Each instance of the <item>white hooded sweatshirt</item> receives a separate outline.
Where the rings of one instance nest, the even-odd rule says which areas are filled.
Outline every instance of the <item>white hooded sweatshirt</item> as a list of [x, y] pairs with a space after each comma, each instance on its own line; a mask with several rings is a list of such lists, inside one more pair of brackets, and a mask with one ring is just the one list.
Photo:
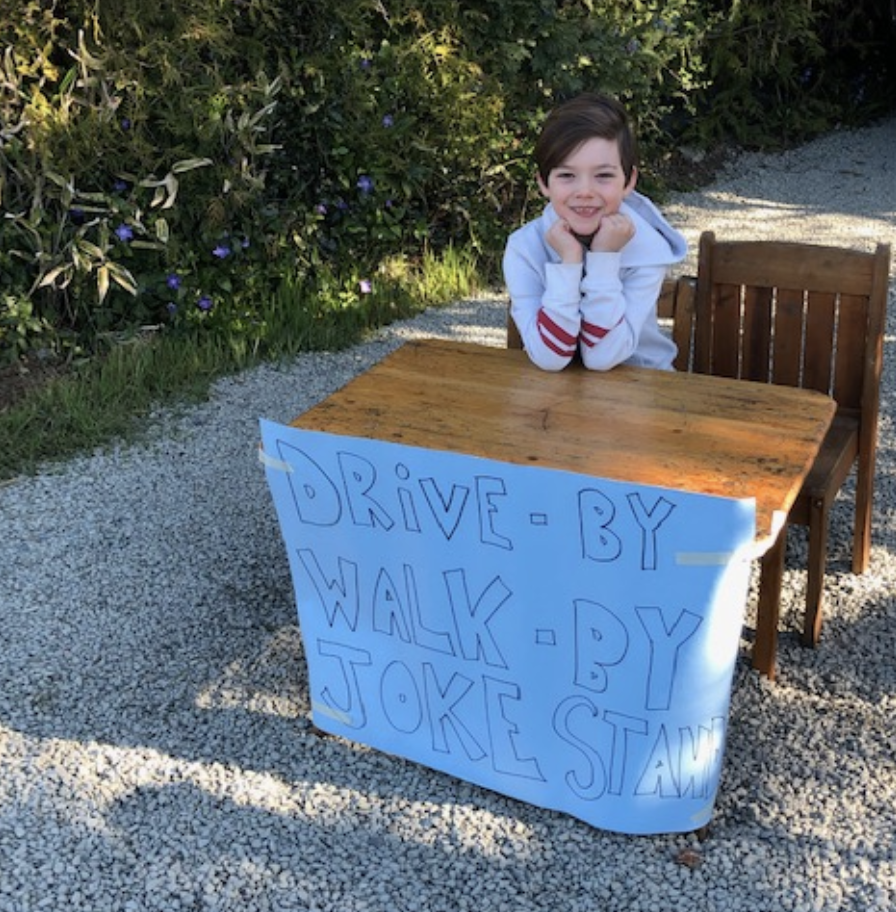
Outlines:
[[673, 342], [659, 330], [655, 306], [669, 265], [683, 260], [688, 249], [684, 237], [669, 224], [650, 200], [633, 190], [619, 208], [634, 222], [635, 234], [620, 252], [586, 252], [583, 264], [564, 264], [544, 237], [558, 217], [549, 203], [540, 217], [514, 232], [507, 241], [503, 263], [505, 280], [511, 299], [511, 312], [531, 361], [544, 370], [557, 371], [565, 367], [579, 351], [586, 368], [605, 371], [621, 363], [670, 370], [677, 350]]

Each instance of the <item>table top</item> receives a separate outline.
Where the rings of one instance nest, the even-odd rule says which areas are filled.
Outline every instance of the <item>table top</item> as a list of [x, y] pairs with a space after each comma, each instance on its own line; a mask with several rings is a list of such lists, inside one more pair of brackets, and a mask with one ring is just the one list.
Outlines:
[[606, 372], [592, 372], [574, 364], [558, 373], [544, 372], [530, 363], [524, 352], [453, 341], [426, 340], [409, 342], [292, 423], [299, 428], [468, 454], [505, 462], [570, 471], [597, 477], [737, 498], [756, 497], [758, 553], [772, 545], [814, 459], [835, 412], [834, 400], [818, 392], [711, 376], [621, 366]]

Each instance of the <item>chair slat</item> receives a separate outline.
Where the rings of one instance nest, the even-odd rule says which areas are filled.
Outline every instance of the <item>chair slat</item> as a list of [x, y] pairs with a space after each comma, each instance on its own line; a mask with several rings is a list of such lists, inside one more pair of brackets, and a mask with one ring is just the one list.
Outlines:
[[805, 333], [805, 340], [803, 374], [801, 385], [830, 395], [832, 391], [834, 346], [837, 335], [836, 307], [837, 299], [833, 293], [807, 292], [807, 319]]
[[800, 386], [803, 345], [804, 305], [802, 292], [791, 289], [778, 289], [776, 294], [772, 345], [772, 366], [771, 381], [783, 385]]
[[696, 279], [691, 276], [682, 276], [675, 281], [673, 313], [673, 339], [678, 349], [674, 365], [675, 369], [681, 371], [687, 371], [691, 369], [691, 364], [693, 341], [695, 298]]
[[712, 314], [713, 324], [711, 370], [714, 375], [736, 379], [739, 375], [739, 357], [738, 346], [731, 341], [740, 338], [741, 324], [741, 286], [731, 285], [723, 285], [716, 289], [716, 299]]
[[663, 283], [657, 302], [657, 317], [660, 319], [670, 319], [674, 318], [675, 314], [677, 283], [676, 279], [666, 279]]
[[770, 347], [773, 299], [773, 290], [769, 288], [757, 288], [748, 285], [744, 290], [743, 313], [743, 327], [741, 345], [741, 379], [769, 382], [770, 377]]
[[834, 380], [832, 395], [840, 408], [860, 408], [862, 404], [863, 375], [864, 371], [860, 368], [868, 357], [867, 351], [868, 299], [864, 297], [841, 295], [839, 303], [839, 312], [836, 357], [834, 363]]

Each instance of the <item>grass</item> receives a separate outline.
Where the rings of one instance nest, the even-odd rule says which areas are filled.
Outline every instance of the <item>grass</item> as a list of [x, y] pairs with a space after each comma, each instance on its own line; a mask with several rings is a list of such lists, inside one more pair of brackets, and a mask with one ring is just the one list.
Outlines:
[[41, 463], [62, 459], [105, 445], [116, 439], [136, 439], [142, 423], [156, 405], [177, 401], [197, 401], [206, 396], [212, 380], [235, 368], [213, 345], [192, 340], [163, 338], [116, 346], [106, 356], [98, 356], [36, 388], [0, 414], [0, 480], [34, 472]]
[[440, 258], [429, 256], [419, 266], [396, 260], [385, 265], [371, 292], [358, 299], [333, 286], [310, 289], [294, 278], [285, 280], [264, 313], [264, 323], [251, 334], [231, 333], [227, 336], [154, 334], [133, 337], [36, 387], [0, 413], [0, 481], [35, 472], [44, 463], [62, 460], [118, 442], [138, 439], [148, 417], [156, 408], [206, 399], [213, 381], [265, 361], [283, 360], [309, 350], [339, 350], [359, 342], [371, 329], [420, 313], [423, 309], [470, 296], [485, 285], [472, 254], [448, 249]]

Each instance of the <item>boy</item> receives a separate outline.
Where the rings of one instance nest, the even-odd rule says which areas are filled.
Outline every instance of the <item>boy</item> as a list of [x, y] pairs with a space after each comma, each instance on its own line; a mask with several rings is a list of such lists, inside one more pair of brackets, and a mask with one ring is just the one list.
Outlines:
[[677, 347], [658, 328], [656, 304], [668, 266], [683, 259], [687, 251], [685, 239], [672, 228], [649, 200], [634, 190], [637, 179], [637, 147], [625, 110], [617, 100], [598, 94], [584, 94], [557, 107], [546, 119], [535, 148], [538, 187], [548, 203], [540, 217], [511, 234], [504, 255], [504, 274], [511, 300], [511, 312], [531, 361], [544, 370], [563, 369], [578, 352], [586, 368], [605, 371], [621, 363], [671, 370]]

